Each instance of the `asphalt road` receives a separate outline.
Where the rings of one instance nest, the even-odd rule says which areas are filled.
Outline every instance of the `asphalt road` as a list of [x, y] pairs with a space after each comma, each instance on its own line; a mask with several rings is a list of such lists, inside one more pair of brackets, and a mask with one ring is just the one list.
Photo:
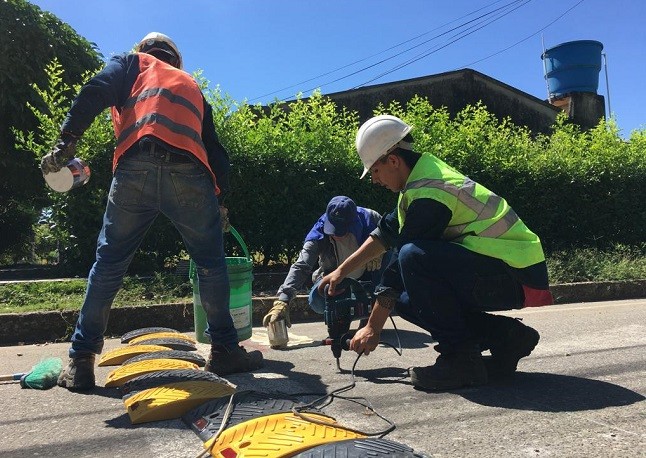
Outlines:
[[[532, 355], [521, 361], [515, 378], [485, 386], [440, 393], [428, 393], [412, 389], [406, 368], [433, 363], [436, 355], [431, 338], [419, 329], [395, 317], [403, 348], [401, 357], [387, 345], [358, 360], [355, 371], [356, 386], [344, 395], [366, 398], [378, 413], [396, 424], [396, 429], [385, 437], [432, 457], [629, 457], [646, 456], [646, 299], [560, 305], [505, 313], [520, 318], [541, 332], [541, 341]], [[0, 383], [0, 457], [195, 457], [203, 451], [200, 438], [179, 419], [132, 425], [117, 389], [100, 387], [86, 394], [74, 394], [58, 387], [46, 391], [22, 389], [15, 383]], [[245, 346], [263, 350], [266, 361], [264, 370], [226, 377], [239, 388], [299, 394], [304, 401], [315, 398], [304, 393], [325, 393], [351, 384], [352, 378], [348, 372], [339, 373], [329, 347], [297, 347], [283, 351], [273, 350], [263, 343], [263, 328], [258, 328]], [[26, 372], [45, 356], [66, 357], [68, 344], [0, 347], [1, 373]], [[341, 424], [371, 432], [383, 430], [387, 424], [361, 406], [338, 398], [323, 410]], [[327, 335], [323, 323], [294, 324], [290, 330], [294, 341], [320, 340]], [[355, 361], [355, 353], [343, 353], [340, 367], [350, 369]], [[101, 386], [112, 367], [98, 367], [97, 380]], [[391, 328], [382, 335], [384, 341], [396, 343], [395, 333]], [[106, 350], [122, 346], [117, 338], [106, 341]], [[198, 343], [200, 353], [206, 355], [209, 347]]]

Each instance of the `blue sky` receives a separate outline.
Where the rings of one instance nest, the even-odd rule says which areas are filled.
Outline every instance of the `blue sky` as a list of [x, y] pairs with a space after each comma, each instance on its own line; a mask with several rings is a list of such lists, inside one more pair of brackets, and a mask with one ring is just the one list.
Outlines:
[[600, 71], [598, 93], [609, 99], [612, 112], [625, 137], [633, 130], [646, 128], [646, 0], [454, 0], [450, 1], [426, 0], [226, 0], [112, 0], [108, 1], [54, 0], [32, 0], [33, 4], [56, 15], [89, 41], [96, 43], [105, 58], [127, 51], [149, 31], [168, 33], [181, 49], [187, 71], [203, 70], [203, 76], [237, 101], [268, 103], [275, 99], [290, 100], [298, 93], [308, 96], [313, 88], [320, 88], [323, 94], [369, 85], [420, 77], [464, 68], [471, 68], [542, 99], [548, 97], [543, 71], [542, 50], [572, 40], [595, 40], [603, 42], [607, 65], [608, 86], [604, 68]]

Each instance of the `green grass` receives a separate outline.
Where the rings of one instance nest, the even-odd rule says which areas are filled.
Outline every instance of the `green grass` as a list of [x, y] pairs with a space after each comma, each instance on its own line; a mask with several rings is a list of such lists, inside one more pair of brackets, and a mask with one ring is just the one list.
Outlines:
[[603, 252], [590, 248], [553, 253], [547, 260], [551, 284], [596, 281], [616, 281], [640, 279], [646, 279], [646, 242], [639, 246], [616, 245], [613, 249]]
[[[547, 260], [551, 284], [556, 284], [591, 281], [614, 281], [646, 279], [646, 243], [639, 246], [627, 246], [617, 245], [611, 250], [601, 252], [594, 249], [579, 249], [562, 252], [552, 253]], [[76, 279], [63, 281], [40, 281], [0, 285], [0, 313], [18, 313], [36, 311], [77, 310], [81, 307], [86, 286], [86, 279]], [[189, 281], [181, 279], [175, 276], [158, 274], [152, 278], [127, 277], [114, 302], [114, 307], [170, 303], [192, 303], [192, 287]]]
[[[13, 283], [0, 286], [0, 313], [20, 313], [38, 311], [71, 310], [79, 310], [82, 304], [87, 282], [84, 278], [60, 281], [44, 281]], [[115, 298], [114, 307], [137, 305], [192, 302], [192, 286], [188, 280], [183, 280], [171, 275], [157, 275], [152, 278], [125, 277], [124, 285]]]

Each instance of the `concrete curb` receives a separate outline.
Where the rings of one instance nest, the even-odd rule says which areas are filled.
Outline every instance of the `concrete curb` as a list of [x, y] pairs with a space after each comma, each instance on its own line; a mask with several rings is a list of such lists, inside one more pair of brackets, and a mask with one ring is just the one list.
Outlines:
[[[21, 314], [0, 314], [0, 345], [11, 345], [33, 343], [60, 342], [70, 340], [79, 311], [37, 312]], [[182, 332], [194, 330], [194, 315], [192, 302], [143, 306], [121, 307], [111, 309], [107, 335], [112, 336], [119, 336], [131, 330], [153, 326], [170, 327]], [[593, 282], [552, 285], [551, 290], [557, 304], [646, 298], [646, 280], [641, 280], [614, 282]], [[306, 295], [300, 295], [291, 303], [290, 316], [293, 323], [323, 320], [320, 316], [309, 309]], [[252, 302], [252, 326], [260, 326], [264, 315], [276, 297], [266, 297], [254, 297]]]

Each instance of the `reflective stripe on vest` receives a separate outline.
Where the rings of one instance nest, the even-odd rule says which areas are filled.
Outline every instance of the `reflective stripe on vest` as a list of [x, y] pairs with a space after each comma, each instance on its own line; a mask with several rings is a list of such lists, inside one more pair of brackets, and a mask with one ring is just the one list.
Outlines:
[[526, 267], [545, 260], [539, 238], [531, 232], [504, 199], [456, 171], [433, 155], [424, 154], [412, 170], [408, 181], [399, 196], [398, 213], [400, 228], [404, 225], [408, 208], [413, 201], [420, 198], [431, 198], [447, 206], [452, 211], [452, 217], [442, 236], [444, 240], [458, 243], [473, 251], [502, 260], [514, 267]]
[[[202, 141], [201, 133], [204, 115], [204, 104], [201, 91], [196, 81], [187, 73], [169, 65], [147, 54], [139, 53], [139, 74], [133, 85], [130, 96], [119, 110], [113, 107], [112, 118], [117, 143], [113, 160], [113, 171], [124, 152], [145, 136], [153, 136], [174, 147], [192, 154], [203, 164], [211, 174], [215, 184], [215, 177], [210, 167], [206, 150]], [[216, 184], [216, 192], [220, 192]]]

